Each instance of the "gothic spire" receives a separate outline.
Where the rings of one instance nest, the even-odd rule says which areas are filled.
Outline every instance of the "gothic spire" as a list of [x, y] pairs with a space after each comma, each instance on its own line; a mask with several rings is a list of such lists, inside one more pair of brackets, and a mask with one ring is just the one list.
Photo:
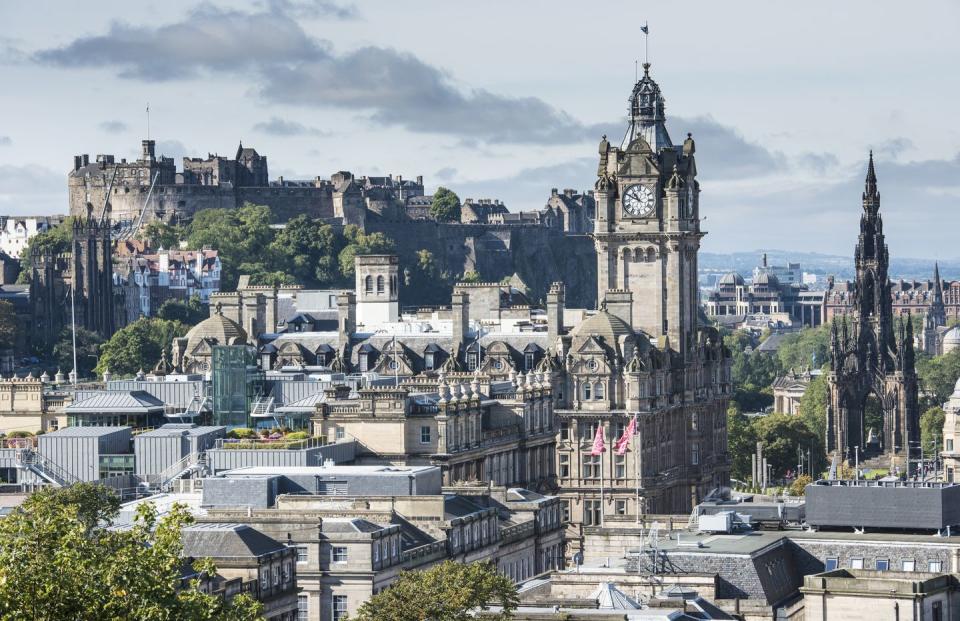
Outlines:
[[875, 213], [879, 208], [879, 194], [878, 190], [872, 150], [870, 150], [868, 168], [865, 181], [865, 187], [863, 195], [863, 203], [865, 211], [871, 212]]
[[935, 262], [934, 279], [934, 303], [942, 303], [943, 295], [942, 285], [942, 281], [939, 272], [938, 262]]

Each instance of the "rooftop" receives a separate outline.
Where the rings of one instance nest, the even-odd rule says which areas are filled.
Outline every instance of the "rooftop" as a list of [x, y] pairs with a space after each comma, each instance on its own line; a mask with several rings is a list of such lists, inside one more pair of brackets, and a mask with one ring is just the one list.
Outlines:
[[347, 465], [335, 465], [331, 466], [258, 466], [235, 469], [221, 473], [226, 476], [331, 476], [348, 475], [359, 476], [368, 475], [403, 477], [414, 474], [437, 470], [436, 466], [412, 466], [408, 467], [372, 465], [367, 466]]

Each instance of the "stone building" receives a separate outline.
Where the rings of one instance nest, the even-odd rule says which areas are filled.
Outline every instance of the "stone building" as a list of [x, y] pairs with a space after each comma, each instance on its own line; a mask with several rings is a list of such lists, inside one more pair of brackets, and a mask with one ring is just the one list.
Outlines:
[[126, 322], [130, 323], [141, 317], [152, 317], [167, 300], [186, 301], [195, 296], [205, 305], [209, 302], [211, 294], [219, 292], [222, 267], [218, 251], [207, 248], [196, 250], [169, 250], [161, 248], [153, 252], [134, 240], [124, 240], [123, 247], [134, 250], [125, 256], [116, 257], [115, 278], [117, 285], [124, 288]]
[[[941, 278], [938, 265], [935, 263], [932, 279], [918, 281], [899, 279], [890, 281], [890, 296], [894, 315], [911, 315], [922, 316], [931, 312], [937, 317], [942, 316], [944, 322], [933, 327], [937, 327], [960, 320], [960, 281], [949, 281]], [[825, 321], [831, 321], [836, 317], [851, 314], [853, 310], [852, 301], [853, 282], [837, 282], [829, 276], [824, 306]]]
[[64, 216], [0, 216], [0, 251], [13, 259], [18, 259], [30, 240], [37, 234], [45, 232], [62, 223]]
[[[72, 402], [72, 395], [64, 391], [52, 390], [49, 384], [50, 379], [45, 372], [40, 378], [30, 374], [25, 377], [12, 376], [0, 379], [0, 433], [9, 434], [16, 431], [26, 431], [31, 433], [55, 431], [67, 425], [67, 415], [65, 408]], [[59, 376], [60, 383], [66, 378]]]
[[958, 379], [952, 394], [943, 406], [945, 417], [942, 433], [942, 445], [940, 449], [940, 455], [942, 459], [945, 479], [950, 482], [958, 481], [958, 473], [960, 473], [960, 379]]
[[547, 201], [545, 209], [551, 209], [557, 216], [557, 225], [565, 232], [571, 234], [588, 234], [592, 232], [596, 209], [596, 203], [593, 190], [582, 192], [567, 188], [560, 193], [557, 188], [552, 188], [550, 197]]
[[773, 321], [783, 324], [797, 324], [809, 327], [815, 327], [823, 324], [824, 306], [824, 291], [810, 291], [806, 285], [796, 282], [781, 282], [775, 274], [768, 271], [760, 271], [748, 285], [737, 272], [729, 272], [720, 278], [714, 291], [710, 292], [702, 302], [706, 316], [725, 322], [735, 317], [764, 316]]
[[862, 200], [863, 210], [855, 256], [857, 277], [851, 288], [851, 314], [832, 323], [830, 351], [830, 400], [826, 424], [826, 448], [828, 452], [837, 452], [845, 459], [864, 454], [868, 431], [864, 414], [870, 406], [882, 410], [882, 430], [875, 430], [879, 437], [879, 450], [885, 460], [912, 456], [919, 442], [918, 382], [915, 367], [912, 322], [900, 320], [895, 324], [888, 276], [889, 254], [885, 241], [880, 213], [880, 196], [871, 152]]
[[71, 315], [75, 313], [76, 325], [96, 333], [103, 339], [108, 339], [118, 329], [126, 324], [125, 302], [123, 289], [115, 286], [113, 270], [111, 229], [107, 215], [99, 219], [94, 216], [92, 205], [87, 205], [86, 217], [74, 219], [70, 252], [59, 257], [48, 253], [33, 257], [30, 297], [33, 344], [47, 351], [56, 343], [62, 329], [71, 324]]
[[[326, 468], [274, 468], [271, 474], [262, 474], [268, 469], [255, 469], [251, 476], [240, 470], [226, 475], [236, 479], [230, 497], [215, 501], [204, 483], [205, 514], [197, 518], [204, 524], [242, 522], [286, 544], [295, 551], [300, 618], [307, 621], [339, 621], [352, 614], [374, 594], [389, 586], [402, 571], [425, 569], [446, 560], [462, 562], [492, 562], [508, 578], [517, 583], [564, 565], [563, 523], [558, 499], [526, 490], [485, 484], [448, 487], [418, 483], [414, 490], [409, 489], [415, 473], [405, 467], [337, 466]], [[312, 474], [320, 481], [320, 489], [278, 494], [269, 507], [257, 507], [244, 493], [269, 479], [278, 479], [281, 490], [285, 480]]]
[[812, 380], [821, 375], [821, 369], [806, 369], [801, 371], [792, 370], [785, 374], [775, 379], [772, 385], [774, 400], [774, 412], [793, 415], [800, 415], [800, 402]]

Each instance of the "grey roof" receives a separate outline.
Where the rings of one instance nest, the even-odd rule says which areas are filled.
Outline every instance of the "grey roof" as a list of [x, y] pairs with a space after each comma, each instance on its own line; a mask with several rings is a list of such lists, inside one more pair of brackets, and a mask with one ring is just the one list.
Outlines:
[[330, 533], [352, 533], [356, 532], [365, 533], [370, 533], [379, 531], [389, 527], [376, 524], [364, 519], [356, 518], [346, 518], [342, 519], [334, 518], [327, 518], [323, 520], [323, 531]]
[[71, 426], [41, 436], [41, 438], [60, 437], [94, 437], [107, 436], [133, 428], [126, 426]]
[[184, 556], [196, 558], [235, 558], [258, 557], [285, 550], [284, 545], [246, 524], [216, 523], [203, 523], [185, 527], [182, 531]]
[[280, 407], [276, 407], [275, 411], [283, 413], [292, 412], [300, 412], [307, 411], [312, 412], [315, 408], [316, 404], [325, 400], [325, 396], [323, 392], [318, 392], [299, 400]]
[[599, 609], [626, 610], [636, 610], [641, 608], [640, 604], [625, 594], [612, 584], [608, 582], [602, 582], [594, 592], [590, 595], [590, 599], [596, 600]]
[[479, 506], [462, 496], [446, 495], [444, 498], [444, 505], [445, 519], [451, 519], [465, 516], [477, 513], [483, 511], [483, 508]]
[[169, 423], [163, 425], [156, 429], [139, 434], [139, 437], [162, 437], [179, 436], [184, 434], [192, 436], [197, 436], [204, 435], [221, 430], [225, 431], [227, 427], [219, 426], [200, 426], [189, 423]]
[[145, 391], [136, 390], [134, 391], [101, 391], [70, 405], [65, 408], [66, 413], [122, 412], [129, 413], [148, 413], [162, 411], [165, 403]]
[[757, 350], [766, 353], [772, 353], [777, 351], [788, 334], [780, 331], [771, 333], [757, 348]]

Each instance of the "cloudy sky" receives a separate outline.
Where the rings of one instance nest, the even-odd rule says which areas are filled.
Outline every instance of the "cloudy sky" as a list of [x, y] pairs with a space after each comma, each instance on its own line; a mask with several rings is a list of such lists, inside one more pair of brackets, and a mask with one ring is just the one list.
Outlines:
[[620, 137], [636, 59], [644, 60], [640, 25], [649, 21], [652, 73], [667, 97], [668, 126], [676, 142], [690, 130], [696, 139], [708, 251], [722, 252], [763, 247], [850, 254], [855, 241], [867, 151], [874, 148], [890, 252], [901, 256], [943, 258], [960, 257], [955, 241], [960, 219], [960, 124], [955, 118], [960, 89], [956, 66], [960, 53], [960, 3], [929, 1], [908, 12], [899, 2], [873, 1], [783, 3], [504, 1], [277, 0], [194, 3], [174, 1], [74, 3], [38, 1], [0, 4], [0, 213], [54, 213], [66, 211], [66, 174], [75, 153], [107, 153], [134, 158], [147, 129], [145, 106], [150, 102], [150, 133], [166, 156], [232, 154], [239, 140], [269, 156], [271, 177], [310, 178], [343, 169], [362, 174], [423, 175], [430, 190], [441, 183], [465, 197], [500, 197], [513, 210], [541, 208], [552, 187], [591, 188], [596, 172], [596, 144], [603, 132]]

